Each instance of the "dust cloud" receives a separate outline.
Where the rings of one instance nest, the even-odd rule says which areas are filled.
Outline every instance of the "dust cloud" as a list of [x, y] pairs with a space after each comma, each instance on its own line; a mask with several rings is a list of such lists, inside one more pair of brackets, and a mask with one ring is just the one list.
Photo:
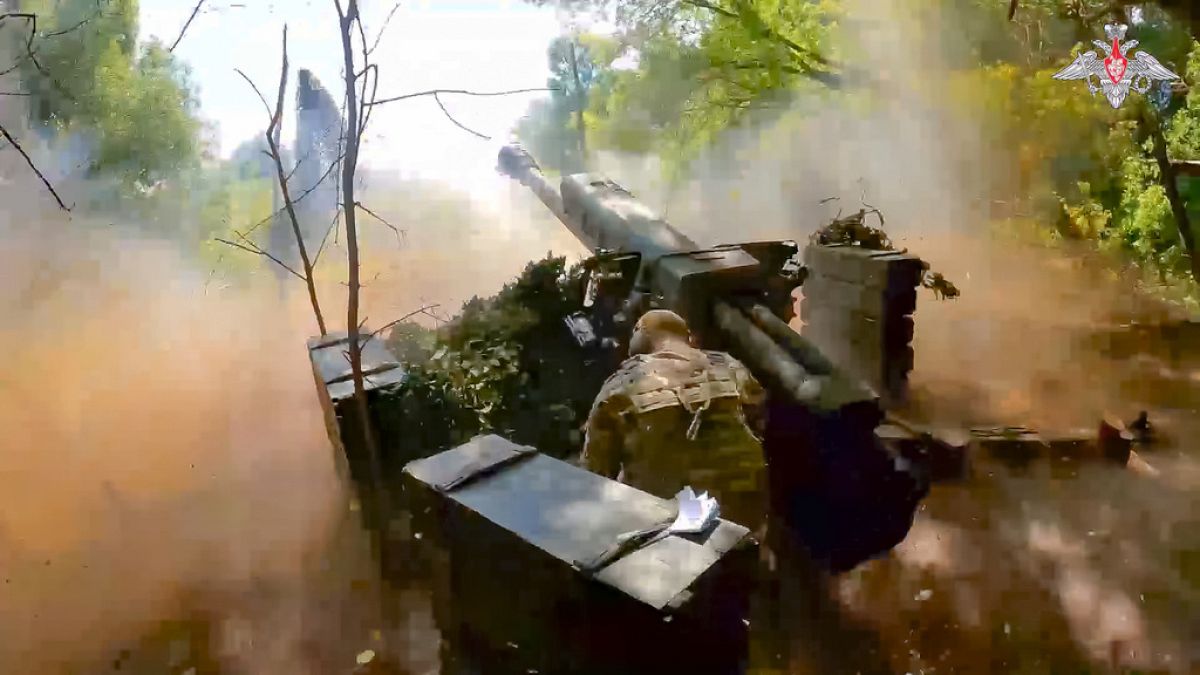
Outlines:
[[848, 68], [870, 75], [870, 98], [807, 94], [728, 133], [695, 163], [693, 177], [680, 186], [663, 183], [656, 160], [601, 154], [595, 164], [665, 213], [674, 225], [706, 245], [777, 237], [802, 241], [832, 218], [871, 205], [880, 209], [893, 242], [924, 259], [961, 289], [961, 298], [945, 302], [919, 291], [910, 415], [946, 427], [998, 424], [1025, 425], [1051, 433], [1082, 430], [1091, 435], [1105, 412], [1128, 420], [1145, 407], [1175, 438], [1145, 452], [1163, 476], [1155, 481], [1110, 466], [1039, 467], [1017, 474], [983, 457], [972, 457], [972, 477], [960, 484], [934, 486], [906, 540], [890, 554], [837, 580], [840, 604], [879, 633], [893, 672], [1115, 672], [1130, 668], [1156, 672], [1194, 672], [1197, 659], [1194, 557], [1200, 546], [1197, 502], [1200, 359], [1186, 349], [1157, 349], [1128, 358], [1107, 353], [1095, 334], [1135, 322], [1178, 320], [1178, 314], [1135, 291], [1118, 262], [1066, 245], [1053, 250], [990, 226], [995, 217], [1013, 215], [1018, 173], [1013, 149], [999, 144], [984, 118], [956, 107], [949, 83], [969, 44], [953, 11], [897, 1], [851, 3], [840, 37]]
[[851, 2], [836, 38], [853, 92], [807, 93], [757, 112], [745, 125], [729, 132], [694, 162], [692, 178], [677, 186], [662, 181], [659, 162], [642, 157], [599, 153], [594, 164], [663, 211], [674, 225], [705, 245], [777, 237], [801, 242], [832, 219], [873, 205], [883, 213], [885, 230], [896, 245], [921, 257], [963, 291], [956, 301], [937, 301], [929, 290], [919, 291], [912, 379], [921, 414], [946, 424], [1022, 424], [1049, 430], [1090, 428], [1107, 409], [1126, 416], [1136, 413], [1117, 372], [1081, 347], [1095, 331], [1137, 321], [1177, 318], [1161, 305], [1137, 293], [1119, 272], [1120, 264], [1066, 246], [1054, 251], [1022, 238], [1019, 232], [1000, 234], [990, 226], [995, 216], [1013, 214], [1011, 199], [1019, 182], [1017, 158], [996, 136], [989, 117], [962, 105], [954, 78], [971, 45], [950, 2], [931, 5], [894, 0], [886, 2]]
[[[385, 175], [368, 178], [361, 200], [383, 219], [360, 216], [358, 228], [363, 241], [362, 298], [369, 326], [381, 326], [423, 307], [432, 307], [429, 313], [444, 320], [457, 314], [462, 304], [476, 295], [486, 298], [517, 277], [528, 263], [548, 255], [565, 256], [570, 263], [579, 260], [586, 251], [549, 213], [530, 191], [500, 174], [478, 194], [469, 194], [444, 184], [405, 180]], [[331, 279], [344, 279], [345, 255], [341, 242], [329, 246], [322, 272]], [[344, 307], [345, 288], [332, 282], [327, 294], [339, 309]], [[438, 322], [426, 313], [414, 316], [411, 320], [431, 326]]]
[[[177, 242], [150, 240], [129, 223], [58, 212], [17, 157], [7, 154], [0, 189], [0, 348], [7, 364], [0, 387], [0, 672], [95, 672], [121, 665], [124, 672], [159, 672], [169, 650], [200, 638], [228, 673], [345, 673], [360, 649], [378, 647], [384, 601], [363, 535], [347, 505], [350, 496], [335, 471], [303, 341], [317, 330], [302, 283], [288, 277], [281, 287], [267, 262], [230, 248], [222, 257], [250, 256], [248, 265], [210, 267], [180, 254]], [[451, 316], [472, 296], [493, 294], [530, 261], [555, 250], [578, 259], [578, 247], [517, 189], [501, 193], [501, 203], [478, 203], [446, 187], [369, 174], [360, 198], [380, 218], [359, 214], [364, 284], [362, 317], [374, 328], [422, 306], [435, 305], [432, 316]], [[317, 274], [321, 306], [331, 331], [345, 327], [345, 232], [336, 232], [326, 245]], [[389, 638], [418, 669], [431, 647], [393, 634]], [[90, 187], [85, 180], [51, 174], [67, 201]], [[420, 622], [392, 628], [423, 636]], [[182, 621], [205, 628], [178, 629]]]
[[106, 223], [30, 207], [41, 189], [14, 166], [0, 195], [0, 277], [0, 349], [6, 363], [0, 385], [0, 672], [103, 672], [126, 651], [136, 656], [162, 635], [165, 623], [215, 614], [213, 630], [233, 631], [215, 641], [234, 673], [331, 672], [327, 667], [308, 668], [350, 627], [332, 606], [318, 614], [318, 602], [336, 601], [341, 588], [327, 580], [329, 567], [350, 564], [328, 549], [343, 528], [346, 496], [336, 477], [302, 340], [316, 330], [304, 302], [281, 302], [277, 290], [256, 284], [220, 290], [210, 287], [207, 272], [179, 256], [172, 247], [121, 233]]

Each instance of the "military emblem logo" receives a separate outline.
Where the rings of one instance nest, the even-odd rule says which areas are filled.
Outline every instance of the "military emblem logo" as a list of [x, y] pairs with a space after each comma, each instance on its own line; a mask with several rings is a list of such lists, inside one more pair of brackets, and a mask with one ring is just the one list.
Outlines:
[[1112, 45], [1096, 40], [1092, 42], [1106, 55], [1102, 58], [1096, 50], [1080, 54], [1075, 61], [1054, 75], [1055, 80], [1084, 80], [1093, 96], [1101, 91], [1114, 109], [1120, 107], [1131, 89], [1141, 94], [1147, 93], [1156, 81], [1167, 82], [1180, 79], [1178, 75], [1167, 69], [1155, 58], [1144, 51], [1139, 51], [1130, 59], [1126, 57], [1138, 44], [1137, 39], [1121, 44], [1128, 26], [1121, 24], [1110, 24], [1105, 26], [1105, 32]]

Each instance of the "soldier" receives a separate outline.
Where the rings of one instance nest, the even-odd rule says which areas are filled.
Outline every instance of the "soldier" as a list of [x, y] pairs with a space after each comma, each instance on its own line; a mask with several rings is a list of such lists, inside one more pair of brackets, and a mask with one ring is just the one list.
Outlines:
[[723, 517], [763, 534], [767, 516], [766, 469], [761, 443], [765, 393], [746, 367], [725, 353], [695, 349], [686, 323], [677, 313], [653, 309], [642, 316], [635, 326], [630, 343], [630, 356], [603, 385], [589, 416], [582, 463], [588, 469], [668, 500], [686, 485], [713, 495], [718, 501]]

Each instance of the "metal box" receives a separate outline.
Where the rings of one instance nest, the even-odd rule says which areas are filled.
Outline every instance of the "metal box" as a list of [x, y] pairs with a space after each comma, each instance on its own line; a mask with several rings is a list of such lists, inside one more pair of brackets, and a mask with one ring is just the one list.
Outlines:
[[[341, 478], [351, 480], [362, 497], [370, 491], [371, 481], [369, 460], [354, 405], [354, 388], [349, 360], [348, 335], [344, 332], [309, 339], [308, 344], [310, 358], [328, 436], [333, 447], [335, 463]], [[402, 386], [406, 379], [406, 371], [381, 342], [365, 334], [360, 336], [364, 384], [373, 421], [378, 422], [381, 417], [379, 407], [391, 404], [386, 395]], [[411, 458], [399, 450], [400, 438], [392, 438], [393, 434], [380, 434], [380, 454], [385, 474], [396, 472]], [[369, 525], [374, 525], [374, 519], [365, 511]]]
[[[345, 331], [309, 339], [308, 345], [314, 376], [325, 419], [327, 432], [338, 456], [339, 471], [347, 472], [356, 481], [367, 481], [365, 451], [352, 408], [354, 388], [349, 360], [349, 341]], [[405, 372], [397, 360], [380, 341], [367, 335], [360, 335], [364, 387], [370, 400], [376, 392], [401, 386], [405, 380]]]
[[435, 602], [444, 639], [458, 642], [486, 672], [591, 673], [740, 673], [746, 650], [748, 591], [757, 545], [744, 527], [722, 520], [700, 535], [672, 535], [636, 550], [593, 573], [583, 572], [575, 563], [595, 559], [622, 535], [671, 518], [674, 504], [493, 435], [479, 437], [466, 444], [406, 466], [404, 483], [414, 510], [414, 525], [439, 553], [445, 572]]
[[694, 333], [703, 334], [708, 331], [714, 297], [748, 294], [755, 296], [765, 290], [765, 279], [759, 260], [737, 246], [663, 255], [656, 263], [653, 273], [666, 305], [674, 309], [687, 320]]

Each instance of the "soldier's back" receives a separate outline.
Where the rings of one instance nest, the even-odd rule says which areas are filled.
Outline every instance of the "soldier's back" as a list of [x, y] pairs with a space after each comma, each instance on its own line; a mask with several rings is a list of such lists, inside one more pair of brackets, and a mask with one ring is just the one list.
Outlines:
[[624, 475], [627, 484], [668, 499], [685, 485], [711, 493], [721, 504], [723, 517], [753, 528], [765, 514], [765, 463], [760, 442], [748, 425], [745, 407], [748, 399], [743, 382], [750, 376], [737, 370], [745, 367], [720, 352], [676, 350], [635, 357], [626, 363], [610, 385], [611, 393], [627, 400]]

